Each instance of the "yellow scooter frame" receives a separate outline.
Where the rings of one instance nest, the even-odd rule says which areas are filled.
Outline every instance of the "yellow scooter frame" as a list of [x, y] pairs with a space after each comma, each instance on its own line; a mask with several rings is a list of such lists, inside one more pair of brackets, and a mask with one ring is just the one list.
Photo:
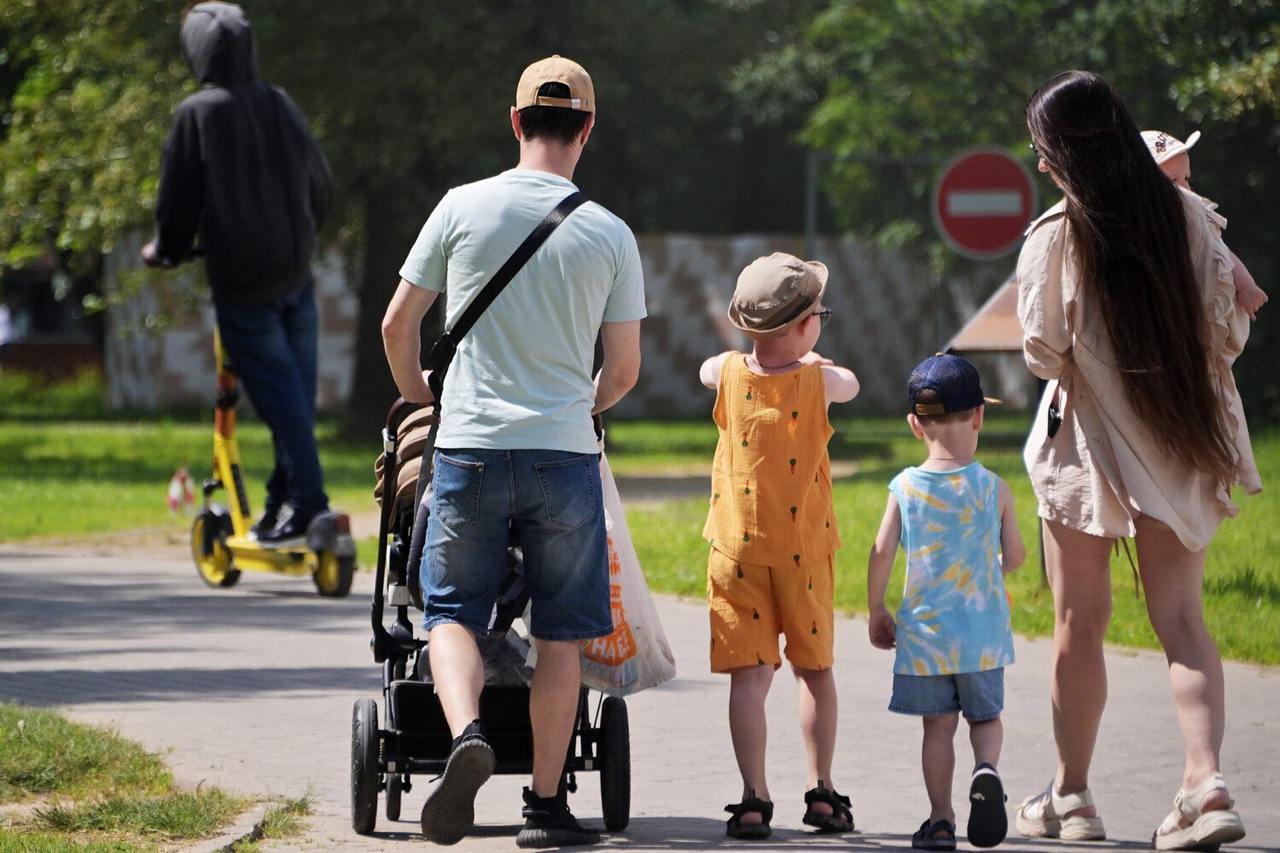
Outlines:
[[[193, 524], [190, 542], [197, 572], [208, 586], [225, 589], [237, 583], [243, 570], [297, 576], [311, 575], [320, 596], [344, 597], [349, 593], [356, 565], [356, 550], [347, 514], [323, 512], [308, 526], [304, 545], [273, 547], [261, 544], [251, 535], [252, 515], [246, 491], [238, 445], [235, 438], [236, 410], [239, 395], [236, 377], [215, 328], [216, 394], [212, 469], [213, 477], [203, 483], [204, 508]], [[210, 496], [219, 489], [227, 489], [228, 507], [211, 501]]]

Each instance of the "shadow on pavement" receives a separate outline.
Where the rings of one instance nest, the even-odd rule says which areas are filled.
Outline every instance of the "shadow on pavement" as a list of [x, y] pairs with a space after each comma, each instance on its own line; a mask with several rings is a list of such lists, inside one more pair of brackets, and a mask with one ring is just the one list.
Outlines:
[[164, 668], [113, 670], [56, 669], [20, 670], [6, 672], [0, 682], [0, 699], [24, 704], [73, 706], [81, 704], [165, 701], [189, 698], [239, 700], [248, 695], [305, 692], [329, 692], [337, 688], [350, 691], [353, 697], [380, 690], [381, 676], [375, 665], [365, 667], [327, 667], [303, 666], [287, 668]]

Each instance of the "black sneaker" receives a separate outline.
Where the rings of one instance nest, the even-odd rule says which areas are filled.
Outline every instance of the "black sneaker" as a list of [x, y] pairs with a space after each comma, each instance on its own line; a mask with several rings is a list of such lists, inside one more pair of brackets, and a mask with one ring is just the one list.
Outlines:
[[449, 845], [458, 843], [474, 826], [474, 801], [477, 791], [492, 776], [496, 763], [495, 755], [485, 735], [483, 724], [476, 720], [454, 741], [442, 778], [425, 803], [420, 818], [422, 832], [427, 839], [438, 844]]
[[581, 826], [569, 811], [566, 801], [560, 797], [542, 798], [536, 796], [527, 786], [523, 791], [525, 825], [516, 838], [517, 847], [526, 848], [565, 847], [600, 843], [600, 833], [592, 828]]
[[261, 544], [276, 547], [300, 544], [305, 540], [307, 528], [318, 513], [309, 513], [298, 510], [289, 505], [285, 505], [280, 511], [277, 523], [269, 532], [259, 534], [258, 540]]
[[250, 529], [250, 538], [259, 539], [264, 535], [268, 535], [274, 529], [278, 522], [281, 509], [281, 506], [275, 506], [266, 508], [262, 516]]

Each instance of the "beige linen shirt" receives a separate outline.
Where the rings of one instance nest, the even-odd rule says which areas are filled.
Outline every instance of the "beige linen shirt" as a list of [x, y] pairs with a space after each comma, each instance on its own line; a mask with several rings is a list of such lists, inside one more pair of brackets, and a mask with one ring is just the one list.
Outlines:
[[[1190, 471], [1166, 453], [1128, 401], [1098, 307], [1082, 297], [1072, 256], [1064, 203], [1058, 203], [1032, 224], [1017, 263], [1018, 315], [1023, 328], [1025, 362], [1035, 375], [1049, 381], [1024, 452], [1042, 518], [1100, 537], [1132, 536], [1136, 516], [1147, 515], [1167, 524], [1190, 551], [1207, 547], [1222, 519], [1238, 512], [1229, 492], [1204, 472]], [[1236, 305], [1232, 271], [1234, 262], [1221, 237], [1221, 218], [1192, 193], [1180, 190], [1187, 222], [1193, 272], [1200, 285], [1209, 331], [1211, 379], [1217, 386], [1236, 456], [1236, 481], [1252, 493], [1261, 489], [1240, 397], [1231, 370], [1247, 339], [1250, 320]], [[1056, 396], [1062, 415], [1062, 424], [1053, 439], [1047, 435], [1048, 407]]]

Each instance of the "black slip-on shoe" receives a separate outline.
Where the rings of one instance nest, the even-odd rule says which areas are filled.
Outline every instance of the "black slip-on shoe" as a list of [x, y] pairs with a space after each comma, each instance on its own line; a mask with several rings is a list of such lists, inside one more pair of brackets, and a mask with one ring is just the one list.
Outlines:
[[439, 844], [448, 845], [454, 844], [464, 838], [474, 825], [474, 801], [477, 791], [492, 776], [496, 763], [495, 754], [484, 735], [482, 726], [476, 720], [454, 742], [444, 773], [424, 805], [421, 814], [421, 829], [427, 839]]
[[599, 843], [601, 839], [600, 833], [592, 828], [581, 825], [570, 812], [566, 802], [559, 797], [539, 798], [527, 786], [523, 791], [525, 825], [517, 835], [516, 842], [519, 848], [537, 848], [579, 846]]

